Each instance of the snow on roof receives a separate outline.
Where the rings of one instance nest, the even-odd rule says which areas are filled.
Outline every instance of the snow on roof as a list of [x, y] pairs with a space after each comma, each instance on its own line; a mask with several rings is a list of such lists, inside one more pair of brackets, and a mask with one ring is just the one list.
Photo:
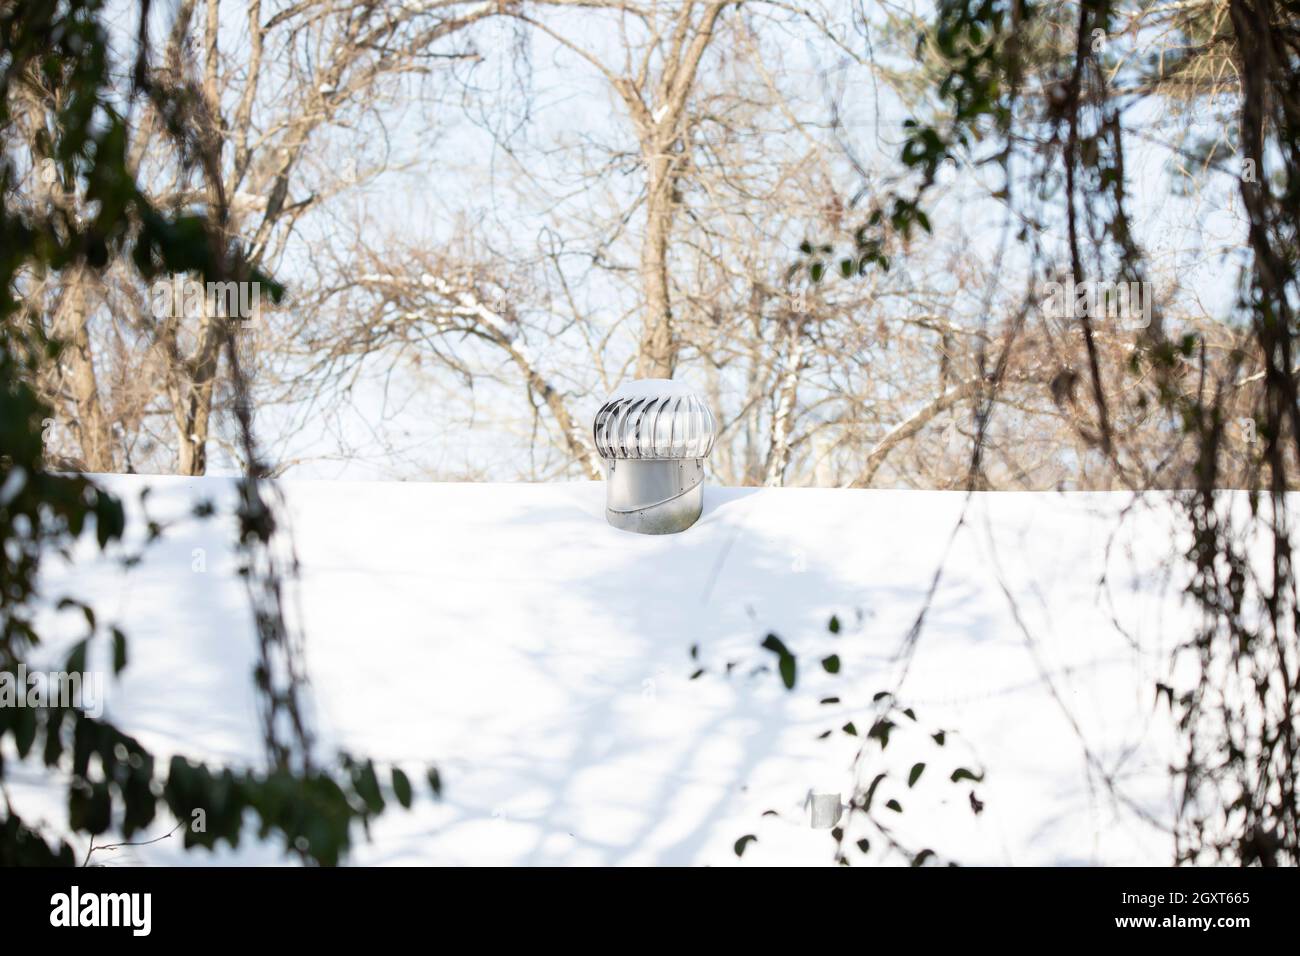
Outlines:
[[[443, 772], [445, 798], [387, 812], [352, 857], [360, 863], [593, 864], [732, 864], [736, 839], [754, 833], [742, 863], [830, 863], [834, 847], [827, 830], [811, 829], [805, 803], [810, 791], [851, 792], [851, 762], [863, 740], [840, 729], [867, 716], [873, 693], [896, 687], [899, 648], [943, 565], [900, 695], [918, 714], [917, 731], [901, 728], [885, 754], [869, 748], [866, 780], [881, 766], [927, 760], [931, 769], [902, 799], [899, 834], [965, 864], [1169, 863], [1172, 845], [1092, 779], [1076, 723], [1099, 761], [1125, 783], [1125, 796], [1160, 819], [1171, 815], [1166, 720], [1152, 705], [1160, 660], [1137, 656], [1128, 642], [1175, 633], [1184, 610], [1158, 564], [1171, 539], [1160, 500], [1125, 525], [1111, 551], [1109, 584], [1101, 585], [1102, 555], [1129, 495], [990, 494], [973, 496], [963, 530], [953, 537], [966, 499], [961, 493], [707, 487], [702, 520], [682, 535], [643, 536], [608, 527], [599, 482], [541, 485], [284, 482], [302, 574], [300, 591], [316, 720], [324, 746]], [[131, 572], [97, 558], [52, 575], [46, 594], [83, 596], [131, 635], [130, 667], [109, 692], [107, 714], [164, 757], [175, 751], [225, 761], [261, 760], [251, 671], [255, 646], [227, 523], [207, 520], [175, 529]], [[130, 502], [149, 484], [151, 515], [183, 514], [197, 498], [230, 499], [229, 480], [113, 476], [103, 480]], [[16, 799], [57, 820], [65, 801], [33, 769], [10, 777]], [[800, 660], [796, 690], [783, 690], [760, 643], [769, 632], [778, 634]], [[150, 863], [202, 863], [213, 857], [168, 840], [117, 854]], [[947, 781], [950, 764], [984, 768], [979, 816]], [[277, 848], [250, 840], [217, 861], [256, 863], [282, 860]], [[843, 662], [837, 677], [816, 663], [833, 651]], [[950, 731], [939, 750], [918, 729]], [[832, 614], [844, 623], [838, 636], [826, 631]]]

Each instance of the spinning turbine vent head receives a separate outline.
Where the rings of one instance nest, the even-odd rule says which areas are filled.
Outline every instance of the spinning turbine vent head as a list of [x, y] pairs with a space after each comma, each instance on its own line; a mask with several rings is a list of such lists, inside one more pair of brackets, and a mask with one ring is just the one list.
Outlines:
[[715, 428], [713, 417], [700, 397], [685, 385], [668, 379], [649, 379], [630, 382], [617, 389], [597, 412], [593, 429], [596, 448], [605, 462], [607, 483], [607, 519], [611, 525], [625, 530], [655, 534], [682, 531], [697, 520], [702, 510], [704, 461], [713, 447]]

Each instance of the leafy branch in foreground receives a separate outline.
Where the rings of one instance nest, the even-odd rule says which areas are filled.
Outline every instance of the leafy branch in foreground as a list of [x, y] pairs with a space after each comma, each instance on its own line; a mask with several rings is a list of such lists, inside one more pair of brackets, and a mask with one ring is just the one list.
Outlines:
[[[120, 92], [111, 87], [109, 44], [101, 0], [34, 1], [0, 6], [0, 132], [6, 145], [0, 165], [4, 204], [0, 214], [0, 608], [0, 674], [24, 670], [42, 645], [41, 614], [80, 612], [90, 629], [64, 662], [67, 673], [84, 674], [93, 642], [104, 641], [116, 674], [129, 665], [129, 640], [119, 628], [102, 626], [90, 605], [70, 596], [51, 602], [41, 591], [41, 570], [52, 556], [70, 560], [75, 545], [91, 535], [103, 552], [119, 547], [128, 526], [122, 502], [88, 477], [53, 472], [46, 461], [41, 424], [53, 414], [32, 385], [43, 364], [56, 360], [64, 344], [21, 316], [20, 293], [29, 278], [68, 269], [103, 269], [110, 260], [130, 260], [145, 280], [164, 274], [196, 272], [211, 280], [266, 281], [275, 296], [283, 290], [246, 266], [224, 230], [220, 197], [209, 214], [159, 211], [139, 189], [128, 161]], [[0, 864], [75, 864], [70, 837], [118, 832], [128, 839], [152, 824], [163, 807], [185, 827], [184, 846], [239, 845], [247, 811], [256, 816], [259, 839], [277, 836], [302, 859], [327, 866], [339, 862], [351, 847], [354, 827], [364, 828], [393, 801], [409, 808], [415, 793], [405, 772], [342, 755], [327, 768], [316, 767], [299, 701], [302, 675], [280, 604], [283, 570], [273, 555], [278, 527], [257, 466], [246, 385], [236, 373], [236, 394], [248, 472], [241, 485], [240, 540], [259, 639], [258, 687], [270, 767], [264, 770], [217, 767], [176, 754], [162, 773], [153, 754], [113, 723], [69, 705], [0, 706]], [[144, 93], [158, 110], [188, 162], [212, 167], [193, 88], [180, 77], [161, 85], [147, 64], [149, 4], [144, 3], [132, 97]], [[22, 761], [40, 761], [50, 782], [66, 788], [70, 834], [49, 834], [21, 817], [4, 782], [9, 748]], [[53, 171], [60, 189], [81, 191], [93, 215], [72, 215], [59, 203], [24, 200], [21, 185], [37, 169]], [[28, 152], [9, 142], [16, 111], [34, 105], [48, 114], [43, 133]], [[442, 787], [435, 769], [427, 778], [435, 797]], [[232, 336], [226, 336], [232, 362], [237, 361]]]
[[[1236, 295], [1203, 321], [1168, 314], [1156, 304], [1147, 326], [1123, 336], [1084, 310], [1067, 325], [1051, 396], [1087, 452], [1097, 452], [1122, 488], [1177, 488], [1185, 538], [1170, 555], [1182, 565], [1184, 590], [1200, 615], [1195, 626], [1169, 643], [1168, 676], [1155, 687], [1170, 706], [1184, 749], [1172, 772], [1179, 795], [1173, 827], [1177, 863], [1300, 864], [1300, 603], [1295, 572], [1291, 491], [1300, 467], [1300, 108], [1300, 15], [1294, 5], [1258, 0], [1225, 0], [1153, 5], [1117, 0], [1087, 0], [1065, 8], [1014, 0], [941, 0], [932, 19], [920, 25], [916, 58], [931, 76], [907, 128], [900, 160], [909, 174], [904, 187], [879, 194], [854, 237], [855, 250], [840, 263], [845, 276], [859, 275], [872, 263], [889, 266], [883, 251], [931, 225], [927, 198], [943, 163], [960, 161], [1001, 171], [988, 197], [1005, 207], [1005, 222], [1020, 246], [1030, 288], [1040, 275], [1142, 284], [1150, 268], [1142, 241], [1165, 226], [1151, 202], [1135, 203], [1131, 140], [1151, 143], [1161, 128], [1195, 141], [1199, 126], [1210, 125], [1207, 142], [1185, 149], [1160, 143], [1180, 164], [1191, 158], [1205, 176], [1204, 193], [1242, 210], [1237, 244], [1224, 246], [1219, 268], [1237, 272]], [[980, 487], [981, 449], [1014, 345], [1032, 316], [1049, 325], [1031, 290], [1008, 326], [1001, 353], [988, 369], [972, 450], [969, 488]], [[1120, 422], [1153, 423], [1176, 440], [1169, 449], [1127, 440]], [[1072, 354], [1081, 347], [1090, 396], [1077, 402]], [[813, 282], [821, 280], [833, 249], [807, 247]], [[1259, 448], [1234, 449], [1228, 428], [1240, 422]], [[1187, 190], [1178, 173], [1165, 184], [1171, 197]], [[1000, 255], [987, 287], [1000, 280]]]
[[[952, 762], [949, 745], [956, 736], [955, 731], [923, 725], [915, 709], [898, 700], [892, 691], [879, 691], [863, 709], [866, 715], [861, 726], [853, 718], [818, 733], [820, 741], [848, 735], [861, 741], [853, 763], [853, 776], [844, 816], [829, 830], [834, 843], [834, 860], [841, 865], [850, 865], [853, 859], [875, 861], [895, 855], [918, 867], [941, 860], [934, 848], [913, 846], [909, 837], [901, 836], [898, 824], [904, 816], [909, 796], [933, 786], [960, 787], [972, 813], [978, 816], [985, 807], [973, 787], [983, 781], [985, 772]], [[844, 659], [839, 640], [844, 628], [838, 616], [832, 616], [827, 623], [825, 646], [812, 656], [810, 669], [838, 679], [845, 677]], [[786, 692], [796, 691], [800, 672], [798, 657], [777, 634], [767, 634], [759, 647], [773, 656], [777, 674]], [[759, 838], [753, 833], [739, 837], [732, 848], [738, 858]], [[892, 740], [906, 737], [906, 754], [899, 763], [898, 746], [885, 757]], [[820, 705], [843, 709], [844, 702], [839, 695], [821, 698]], [[772, 670], [766, 663], [751, 668], [752, 677]], [[729, 678], [739, 662], [730, 661], [724, 669]], [[699, 648], [693, 647], [690, 655], [698, 664]], [[778, 810], [766, 810], [764, 816], [781, 817]], [[695, 679], [708, 672], [703, 666], [694, 672]]]

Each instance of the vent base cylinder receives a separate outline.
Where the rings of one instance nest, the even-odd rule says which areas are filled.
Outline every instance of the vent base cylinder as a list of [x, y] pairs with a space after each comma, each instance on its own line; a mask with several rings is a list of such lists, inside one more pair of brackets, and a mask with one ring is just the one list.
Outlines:
[[704, 467], [702, 459], [615, 459], [606, 461], [607, 499], [606, 517], [609, 524], [622, 530], [648, 534], [667, 534], [682, 531], [694, 524], [702, 512]]

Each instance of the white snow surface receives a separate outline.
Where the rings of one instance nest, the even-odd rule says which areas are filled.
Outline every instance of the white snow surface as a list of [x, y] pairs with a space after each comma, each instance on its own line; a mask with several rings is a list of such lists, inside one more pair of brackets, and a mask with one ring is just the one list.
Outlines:
[[[301, 611], [315, 720], [324, 753], [338, 748], [403, 766], [416, 781], [431, 762], [442, 770], [444, 798], [421, 795], [409, 812], [393, 804], [349, 858], [361, 864], [831, 864], [835, 847], [829, 832], [809, 826], [809, 791], [852, 793], [854, 758], [870, 717], [875, 692], [895, 689], [919, 720], [903, 721], [884, 753], [868, 744], [858, 778], [863, 785], [884, 768], [895, 775], [876, 799], [898, 798], [904, 813], [881, 812], [904, 841], [964, 864], [1167, 864], [1173, 847], [1157, 823], [1171, 817], [1173, 735], [1154, 683], [1168, 677], [1164, 650], [1186, 630], [1192, 615], [1165, 566], [1174, 528], [1168, 498], [1117, 495], [706, 488], [702, 520], [678, 536], [639, 536], [606, 525], [601, 484], [438, 484], [281, 481], [302, 572], [291, 602]], [[129, 572], [90, 547], [46, 577], [46, 597], [77, 594], [130, 635], [130, 666], [109, 688], [106, 714], [165, 759], [173, 752], [244, 765], [262, 761], [252, 676], [255, 647], [245, 590], [234, 570], [232, 518], [177, 523]], [[151, 516], [177, 518], [203, 497], [230, 506], [230, 480], [110, 476], [100, 479], [134, 506], [146, 485]], [[235, 850], [182, 852], [178, 839], [95, 855], [102, 863], [270, 863], [286, 861], [282, 846], [251, 839]], [[35, 763], [9, 767], [9, 785], [19, 809], [58, 826], [65, 798]], [[760, 641], [775, 632], [800, 659], [797, 686], [787, 693]], [[61, 635], [44, 650], [51, 664], [85, 628], [76, 614], [49, 612], [45, 626]], [[973, 814], [966, 784], [948, 782], [958, 765], [986, 773], [974, 789], [985, 810]], [[899, 654], [911, 626], [929, 603], [913, 653]], [[905, 786], [908, 769], [921, 760], [928, 765], [914, 789]], [[834, 652], [843, 666], [833, 677], [817, 662]], [[746, 833], [757, 837], [738, 861], [732, 845]], [[875, 839], [868, 861], [890, 860]], [[826, 629], [832, 614], [844, 624], [837, 636]], [[160, 818], [146, 840], [173, 825]], [[852, 823], [846, 843], [868, 833]], [[942, 749], [927, 734], [949, 731]]]

